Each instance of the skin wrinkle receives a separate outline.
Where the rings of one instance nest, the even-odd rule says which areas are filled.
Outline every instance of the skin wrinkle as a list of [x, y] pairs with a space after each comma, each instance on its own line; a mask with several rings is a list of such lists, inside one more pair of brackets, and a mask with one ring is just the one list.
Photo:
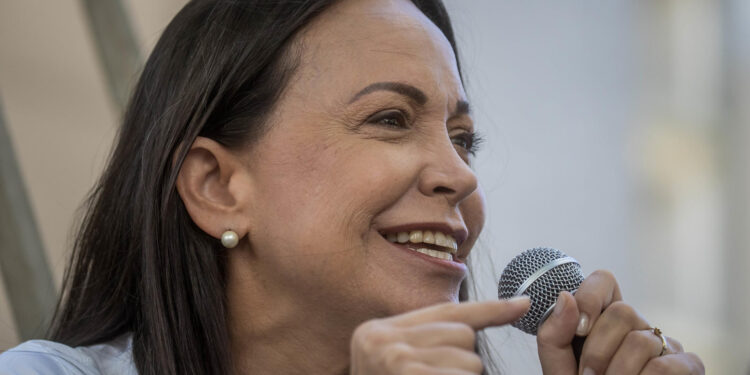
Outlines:
[[374, 48], [369, 50], [372, 52], [376, 52], [388, 54], [394, 54], [404, 56], [413, 57], [417, 57], [415, 54], [403, 51], [398, 51], [383, 49], [376, 49]]
[[[469, 103], [464, 100], [459, 99], [456, 103], [453, 110], [448, 107], [447, 111], [452, 111], [445, 124], [449, 131], [453, 131], [459, 129], [470, 132], [472, 128], [470, 116], [470, 112]], [[409, 120], [415, 126], [419, 126], [421, 122], [417, 121], [424, 111], [422, 104], [414, 109], [415, 115], [409, 117], [417, 117]], [[367, 91], [374, 86], [377, 87], [381, 84], [388, 84], [383, 82], [370, 85], [356, 94], [354, 100], [363, 95], [362, 93]], [[464, 122], [468, 121], [468, 125], [462, 124], [451, 129], [451, 123]], [[358, 116], [346, 115], [340, 115], [344, 117], [350, 116], [356, 119]], [[407, 99], [406, 104], [412, 105], [411, 101]], [[372, 91], [372, 94], [376, 94], [376, 91]]]

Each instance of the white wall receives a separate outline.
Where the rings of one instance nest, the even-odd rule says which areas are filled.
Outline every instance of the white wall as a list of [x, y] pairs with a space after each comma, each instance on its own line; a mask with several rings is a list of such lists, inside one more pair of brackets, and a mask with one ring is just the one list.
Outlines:
[[[746, 141], [747, 131], [727, 130], [748, 128], [739, 117], [727, 116], [724, 82], [734, 82], [747, 95], [746, 78], [748, 65], [734, 64], [736, 70], [727, 72], [725, 38], [736, 31], [722, 26], [725, 9], [716, 1], [564, 2], [474, 0], [470, 1], [446, 0], [459, 40], [470, 98], [477, 110], [476, 118], [488, 141], [476, 165], [488, 197], [489, 216], [482, 243], [497, 271], [521, 250], [536, 246], [554, 246], [579, 259], [587, 272], [602, 268], [615, 272], [625, 296], [650, 322], [681, 341], [688, 350], [702, 354], [710, 373], [745, 373], [749, 367], [748, 325], [738, 323], [738, 316], [748, 316], [747, 304], [728, 302], [746, 300], [748, 296], [727, 295], [728, 286], [747, 278], [726, 268], [746, 269], [748, 246], [741, 242], [729, 247], [728, 210], [747, 210], [748, 193], [725, 194], [739, 174], [729, 172], [730, 164], [747, 165], [738, 159]], [[509, 373], [526, 373], [537, 367], [529, 364], [535, 353], [534, 340], [512, 330], [493, 331]], [[492, 277], [485, 274], [486, 299], [496, 294]], [[747, 22], [747, 7], [737, 6], [732, 15]], [[748, 228], [748, 221], [733, 223], [735, 228]], [[737, 44], [750, 38], [732, 34]], [[735, 317], [734, 325], [727, 322], [730, 315]], [[733, 215], [746, 221], [747, 214]], [[741, 284], [732, 290], [745, 290]], [[745, 10], [744, 19], [736, 15]]]

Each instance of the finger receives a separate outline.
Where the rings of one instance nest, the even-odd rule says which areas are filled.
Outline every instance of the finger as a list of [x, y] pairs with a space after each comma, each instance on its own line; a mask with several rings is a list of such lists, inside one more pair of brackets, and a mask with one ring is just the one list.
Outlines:
[[541, 326], [537, 334], [538, 353], [544, 374], [561, 375], [575, 374], [578, 366], [571, 345], [575, 332], [579, 312], [573, 296], [568, 292], [562, 292], [559, 296], [552, 314]]
[[679, 353], [659, 357], [651, 359], [640, 374], [643, 375], [701, 375], [705, 374], [705, 368], [699, 357], [693, 353]]
[[473, 351], [475, 347], [476, 339], [476, 333], [473, 328], [466, 324], [454, 322], [436, 322], [409, 327], [403, 330], [403, 340], [407, 343], [415, 347], [428, 348], [426, 347], [452, 346]]
[[681, 343], [675, 339], [671, 337], [665, 336], [665, 338], [667, 341], [668, 345], [668, 349], [670, 354], [675, 353], [680, 353], [684, 352], [684, 349]]
[[659, 356], [662, 350], [662, 340], [650, 330], [635, 330], [629, 332], [614, 355], [606, 370], [606, 375], [619, 374], [639, 374], [649, 360]]
[[463, 303], [446, 303], [432, 306], [402, 314], [388, 319], [397, 326], [405, 327], [420, 324], [443, 321], [464, 323], [477, 330], [493, 326], [508, 324], [519, 319], [528, 309], [530, 305], [529, 298], [524, 296], [506, 300]]
[[582, 352], [580, 360], [580, 367], [583, 369], [588, 368], [599, 374], [603, 373], [611, 361], [615, 353], [622, 343], [629, 332], [636, 330], [645, 330], [649, 329], [648, 323], [629, 305], [623, 302], [614, 302], [604, 311], [594, 325], [586, 339]]
[[616, 280], [610, 271], [597, 270], [588, 276], [581, 284], [575, 294], [576, 301], [580, 312], [579, 320], [576, 332], [577, 336], [586, 336], [589, 332], [594, 323], [598, 318], [603, 310], [613, 302], [623, 300]]
[[452, 347], [436, 347], [434, 348], [422, 348], [414, 349], [417, 360], [434, 367], [439, 368], [454, 369], [467, 371], [471, 373], [481, 374], [483, 370], [483, 365], [480, 356], [474, 352]]

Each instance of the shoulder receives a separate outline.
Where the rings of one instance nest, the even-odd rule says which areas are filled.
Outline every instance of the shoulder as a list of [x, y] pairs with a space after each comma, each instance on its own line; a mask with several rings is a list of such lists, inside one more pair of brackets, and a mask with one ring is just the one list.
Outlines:
[[130, 335], [124, 335], [114, 340], [100, 344], [75, 348], [51, 341], [41, 340], [33, 340], [25, 342], [0, 354], [0, 375], [27, 375], [66, 374], [91, 375], [110, 374], [137, 374], [132, 358], [132, 343]]
[[0, 375], [31, 375], [54, 374], [95, 374], [91, 365], [91, 361], [73, 348], [54, 342], [43, 340], [31, 340], [0, 354]]

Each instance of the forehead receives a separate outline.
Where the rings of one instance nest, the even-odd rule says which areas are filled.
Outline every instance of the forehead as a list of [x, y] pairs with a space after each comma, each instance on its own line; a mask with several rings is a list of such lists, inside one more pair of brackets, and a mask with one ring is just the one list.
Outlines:
[[322, 90], [328, 88], [357, 90], [373, 82], [384, 81], [398, 81], [412, 84], [431, 94], [442, 93], [456, 99], [465, 97], [458, 73], [455, 56], [450, 44], [441, 31], [409, 0], [345, 0], [339, 2], [316, 19], [300, 36], [303, 47], [302, 60], [298, 77], [308, 86], [312, 85]]

